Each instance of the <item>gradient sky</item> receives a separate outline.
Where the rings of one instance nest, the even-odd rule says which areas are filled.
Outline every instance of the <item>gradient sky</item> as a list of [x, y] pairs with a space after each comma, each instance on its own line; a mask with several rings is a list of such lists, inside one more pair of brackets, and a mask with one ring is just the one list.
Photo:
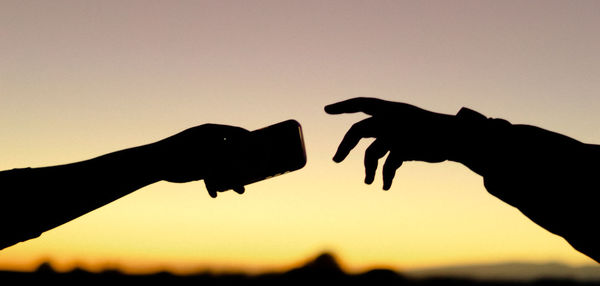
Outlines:
[[600, 1], [90, 1], [1, 1], [0, 11], [0, 169], [54, 165], [83, 160], [117, 150], [150, 143], [196, 125], [209, 122], [242, 126], [251, 130], [294, 117], [303, 125], [309, 162], [302, 170], [248, 186], [243, 196], [228, 191], [211, 200], [202, 182], [175, 184], [161, 182], [142, 189], [27, 242], [0, 251], [0, 269], [34, 269], [38, 262], [50, 260], [56, 268], [67, 270], [76, 265], [92, 270], [115, 266], [132, 272], [166, 268], [180, 273], [199, 269], [260, 271], [293, 265], [322, 250], [335, 251], [349, 270], [356, 271], [382, 266], [400, 270], [449, 264], [509, 261], [557, 261], [572, 264], [594, 263], [561, 239], [532, 223], [518, 211], [486, 193], [481, 178], [457, 163], [428, 164], [415, 162], [403, 164], [389, 193], [381, 191], [380, 171], [374, 185], [363, 185], [363, 152], [370, 140], [366, 140], [340, 165], [330, 160], [348, 127], [365, 115], [329, 116], [322, 111], [324, 105], [352, 97], [367, 96], [410, 103], [436, 112], [455, 113], [463, 106], [516, 123], [534, 124], [592, 144], [600, 141]]

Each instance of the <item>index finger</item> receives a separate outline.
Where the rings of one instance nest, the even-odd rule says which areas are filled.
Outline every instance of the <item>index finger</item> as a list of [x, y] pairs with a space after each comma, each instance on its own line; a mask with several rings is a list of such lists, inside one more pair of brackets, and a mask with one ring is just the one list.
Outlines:
[[329, 114], [335, 114], [350, 113], [363, 112], [370, 115], [373, 115], [383, 110], [385, 106], [389, 104], [390, 102], [375, 98], [358, 97], [339, 102], [325, 106], [325, 111]]

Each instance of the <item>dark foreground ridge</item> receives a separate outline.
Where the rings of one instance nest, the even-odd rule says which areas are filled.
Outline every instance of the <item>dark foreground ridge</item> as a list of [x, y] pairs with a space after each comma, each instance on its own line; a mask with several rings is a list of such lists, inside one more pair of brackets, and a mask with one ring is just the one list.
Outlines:
[[164, 272], [147, 275], [136, 275], [126, 274], [113, 270], [98, 273], [94, 273], [79, 269], [63, 273], [54, 271], [48, 263], [43, 264], [34, 272], [22, 272], [0, 271], [0, 282], [6, 283], [15, 282], [25, 282], [62, 283], [58, 285], [132, 285], [132, 283], [159, 283], [159, 285], [449, 285], [600, 285], [600, 281], [585, 281], [568, 278], [554, 278], [550, 279], [542, 278], [526, 281], [507, 280], [509, 279], [498, 280], [463, 278], [452, 276], [437, 276], [421, 277], [405, 275], [389, 269], [375, 269], [357, 274], [346, 273], [340, 266], [334, 256], [328, 253], [324, 253], [302, 266], [283, 272], [261, 274], [257, 275], [237, 274], [219, 274], [203, 273], [182, 276]]

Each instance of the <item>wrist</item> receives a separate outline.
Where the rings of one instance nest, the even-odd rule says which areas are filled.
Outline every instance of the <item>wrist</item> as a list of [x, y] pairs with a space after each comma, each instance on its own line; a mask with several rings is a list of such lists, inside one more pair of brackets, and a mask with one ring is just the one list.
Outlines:
[[158, 144], [152, 143], [127, 150], [129, 154], [126, 158], [129, 163], [122, 165], [127, 166], [124, 170], [126, 172], [135, 172], [138, 176], [140, 178], [148, 182], [149, 184], [157, 182], [165, 179], [165, 171], [166, 167], [165, 160], [166, 154], [163, 152]]
[[143, 160], [148, 166], [149, 171], [157, 181], [165, 180], [164, 181], [180, 183], [188, 182], [203, 179], [206, 172], [204, 164], [205, 159], [201, 152], [206, 147], [200, 146], [196, 146], [195, 150], [191, 150], [190, 145], [195, 140], [177, 140], [170, 137], [160, 141], [143, 146], [148, 150], [148, 159]]
[[482, 114], [468, 108], [463, 107], [451, 120], [451, 125], [449, 129], [452, 135], [449, 140], [448, 160], [461, 163], [478, 173], [482, 174], [484, 168], [481, 163], [490, 161], [490, 154], [494, 155], [494, 150], [499, 143], [498, 140], [505, 137], [506, 132], [506, 128], [512, 125], [508, 121], [501, 119], [496, 119], [488, 118]]

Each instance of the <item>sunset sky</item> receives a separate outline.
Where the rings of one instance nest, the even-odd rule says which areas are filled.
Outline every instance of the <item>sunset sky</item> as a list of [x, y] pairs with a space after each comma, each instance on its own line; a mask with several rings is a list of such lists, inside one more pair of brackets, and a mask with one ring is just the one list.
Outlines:
[[156, 141], [202, 123], [232, 124], [251, 130], [292, 118], [302, 123], [309, 163], [299, 171], [247, 186], [245, 195], [227, 192], [211, 200], [202, 181], [178, 185], [160, 181], [33, 239], [0, 251], [0, 269], [31, 270], [47, 259], [62, 271], [78, 266], [94, 271], [113, 266], [133, 273], [163, 269], [183, 273], [200, 269], [258, 271], [287, 268], [324, 250], [336, 253], [350, 272], [388, 266], [396, 270], [455, 264], [515, 261], [536, 262], [556, 261], [576, 265], [595, 263], [563, 240], [531, 222], [516, 209], [487, 194], [480, 177], [458, 163], [406, 163], [398, 170], [391, 191], [383, 192], [380, 170], [373, 185], [363, 185], [363, 153], [370, 140], [365, 140], [339, 165], [331, 160], [337, 145], [350, 125], [366, 116], [361, 114], [331, 116], [322, 111], [325, 105], [360, 95], [410, 103], [429, 110], [454, 114], [464, 105], [489, 116], [543, 127], [588, 143], [600, 143], [600, 1], [95, 1], [0, 1], [0, 170], [63, 164], [92, 158], [103, 154]]

